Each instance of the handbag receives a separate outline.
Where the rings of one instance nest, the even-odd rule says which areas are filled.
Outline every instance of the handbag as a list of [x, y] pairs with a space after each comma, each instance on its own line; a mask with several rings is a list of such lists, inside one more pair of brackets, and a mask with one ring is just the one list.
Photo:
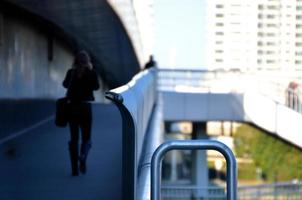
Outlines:
[[55, 124], [56, 126], [61, 127], [66, 127], [67, 123], [68, 123], [69, 113], [69, 99], [67, 97], [63, 97], [58, 99], [57, 98], [56, 105]]
[[[58, 127], [66, 127], [69, 120], [69, 113], [70, 109], [69, 108], [70, 101], [66, 96], [61, 98], [60, 98], [56, 100], [56, 106], [55, 121], [55, 125]], [[73, 73], [70, 81], [67, 90], [70, 87], [73, 76]]]

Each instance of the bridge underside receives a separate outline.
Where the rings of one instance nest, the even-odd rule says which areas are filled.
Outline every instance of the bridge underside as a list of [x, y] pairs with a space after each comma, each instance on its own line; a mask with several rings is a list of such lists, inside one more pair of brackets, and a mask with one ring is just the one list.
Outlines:
[[140, 65], [131, 41], [128, 34], [118, 16], [107, 2], [103, 0], [92, 0], [88, 2], [79, 0], [42, 0], [38, 1], [28, 0], [6, 0], [0, 2], [0, 12], [12, 15], [16, 15], [20, 20], [29, 17], [29, 20], [39, 22], [47, 29], [50, 38], [57, 36], [63, 37], [72, 47], [74, 51], [85, 49], [89, 51], [93, 58], [94, 64], [104, 80], [106, 81], [109, 87], [113, 88], [127, 83], [134, 75], [140, 71]]
[[234, 121], [248, 123], [260, 128], [275, 136], [300, 148], [302, 148], [302, 142], [300, 139], [300, 130], [302, 130], [302, 115], [293, 110], [275, 102], [275, 101], [256, 93], [246, 93], [242, 94], [228, 93], [221, 94], [217, 93], [192, 93], [162, 92], [164, 112], [164, 121], [191, 121], [196, 122], [219, 121]]

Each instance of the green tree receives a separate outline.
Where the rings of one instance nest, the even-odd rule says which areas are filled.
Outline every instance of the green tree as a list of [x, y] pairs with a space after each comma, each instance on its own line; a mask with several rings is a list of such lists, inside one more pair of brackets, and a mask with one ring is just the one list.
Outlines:
[[[302, 163], [302, 154], [301, 150], [283, 141], [278, 138], [272, 137], [270, 134], [246, 124], [239, 127], [234, 135], [235, 150], [237, 157], [249, 158], [253, 160], [254, 164], [250, 166], [251, 168], [260, 167], [265, 175], [266, 175], [267, 181], [271, 182], [276, 181], [286, 181], [294, 179], [302, 179], [302, 169], [301, 171]], [[256, 171], [254, 176], [256, 178]]]

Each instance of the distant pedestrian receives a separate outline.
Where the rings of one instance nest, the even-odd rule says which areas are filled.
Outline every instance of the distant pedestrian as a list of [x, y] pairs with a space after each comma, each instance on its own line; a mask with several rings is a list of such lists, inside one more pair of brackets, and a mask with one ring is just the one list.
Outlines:
[[[97, 74], [93, 68], [90, 59], [89, 54], [85, 51], [81, 51], [75, 56], [72, 68], [68, 70], [62, 85], [67, 89], [67, 97], [70, 101], [69, 108], [69, 122], [70, 134], [69, 149], [72, 171], [72, 176], [79, 176], [79, 171], [84, 174], [86, 173], [86, 161], [88, 153], [91, 147], [91, 138], [92, 118], [92, 114], [91, 101], [94, 101], [93, 91], [99, 89], [99, 84]], [[79, 137], [81, 131], [81, 143], [80, 154], [79, 151]]]
[[156, 61], [154, 59], [153, 55], [150, 55], [149, 60], [145, 65], [144, 69], [148, 69], [154, 67], [158, 66], [157, 65]]
[[300, 92], [299, 91], [299, 87], [298, 83], [294, 82], [296, 81], [291, 81], [288, 86], [286, 90], [286, 105], [291, 108], [295, 110], [297, 110], [298, 105], [299, 107], [300, 101], [299, 96]]

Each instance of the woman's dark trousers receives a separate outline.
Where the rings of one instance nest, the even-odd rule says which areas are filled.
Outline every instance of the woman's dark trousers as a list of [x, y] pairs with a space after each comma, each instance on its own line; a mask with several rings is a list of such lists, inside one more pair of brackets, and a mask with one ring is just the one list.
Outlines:
[[[81, 173], [86, 173], [86, 161], [89, 151], [91, 147], [91, 135], [92, 117], [91, 104], [87, 103], [78, 103], [72, 102], [70, 105], [70, 115], [69, 119], [70, 135], [69, 148], [71, 164], [72, 172], [72, 176], [77, 176], [79, 169]], [[81, 138], [82, 144], [81, 142], [80, 156], [79, 153], [79, 141], [80, 131], [81, 133]], [[77, 166], [79, 162], [80, 166]]]

